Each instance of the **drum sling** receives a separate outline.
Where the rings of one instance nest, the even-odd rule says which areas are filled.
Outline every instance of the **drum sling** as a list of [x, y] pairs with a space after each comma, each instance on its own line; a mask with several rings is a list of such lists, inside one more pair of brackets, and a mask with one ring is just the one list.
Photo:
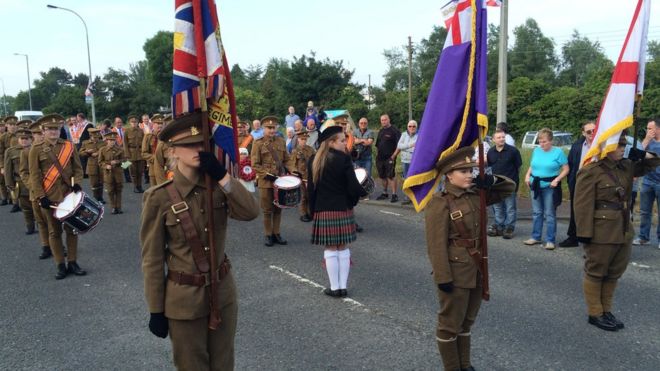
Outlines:
[[[64, 169], [68, 164], [73, 153], [73, 144], [67, 141], [65, 141], [56, 159], [51, 147], [46, 152], [53, 163], [53, 164], [46, 173], [43, 180], [42, 185], [44, 189], [44, 192], [48, 192], [54, 185], [56, 180], [61, 176], [64, 183], [68, 185], [69, 174], [65, 173]], [[71, 188], [74, 184], [70, 184]]]

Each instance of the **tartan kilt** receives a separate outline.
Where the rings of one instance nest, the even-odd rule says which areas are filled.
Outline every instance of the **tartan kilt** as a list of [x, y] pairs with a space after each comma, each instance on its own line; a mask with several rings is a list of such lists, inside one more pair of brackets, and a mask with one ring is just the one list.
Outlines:
[[341, 245], [348, 244], [356, 240], [356, 226], [353, 211], [352, 209], [343, 211], [322, 211], [314, 213], [312, 231], [312, 244], [325, 246], [332, 245]]

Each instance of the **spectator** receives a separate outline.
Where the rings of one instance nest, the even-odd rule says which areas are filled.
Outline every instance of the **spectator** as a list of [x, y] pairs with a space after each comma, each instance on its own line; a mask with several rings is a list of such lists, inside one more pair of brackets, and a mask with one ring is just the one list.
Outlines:
[[351, 153], [355, 165], [358, 167], [364, 168], [369, 176], [371, 175], [372, 167], [372, 145], [374, 141], [374, 134], [368, 127], [368, 121], [366, 117], [361, 117], [358, 123], [358, 129], [354, 130], [354, 136], [355, 138], [354, 147]]
[[286, 148], [288, 153], [291, 153], [296, 143], [294, 135], [294, 128], [292, 127], [287, 126], [286, 129], [287, 136], [286, 137]]
[[106, 119], [102, 121], [99, 127], [101, 136], [103, 136], [112, 131], [111, 128], [112, 124], [110, 120], [108, 119]]
[[391, 125], [390, 119], [388, 114], [384, 114], [380, 117], [381, 129], [378, 134], [376, 142], [377, 154], [376, 164], [379, 177], [383, 185], [383, 193], [376, 200], [384, 200], [389, 198], [388, 189], [392, 192], [390, 202], [394, 203], [398, 201], [398, 197], [396, 193], [396, 181], [395, 174], [396, 158], [398, 154], [397, 145], [401, 134], [398, 129]]
[[487, 162], [490, 167], [493, 175], [502, 175], [514, 181], [516, 185], [515, 190], [511, 195], [499, 202], [493, 204], [495, 224], [489, 227], [488, 232], [488, 236], [503, 236], [504, 239], [512, 239], [517, 217], [517, 210], [516, 206], [517, 192], [519, 185], [519, 170], [522, 163], [521, 155], [517, 148], [506, 143], [506, 133], [502, 129], [497, 129], [493, 135], [494, 148], [488, 151], [487, 158]]
[[524, 241], [525, 245], [534, 245], [542, 243], [541, 239], [544, 220], [546, 224], [546, 240], [545, 249], [550, 250], [555, 249], [556, 225], [556, 208], [561, 202], [561, 180], [569, 174], [569, 168], [566, 156], [561, 149], [552, 145], [553, 135], [552, 130], [543, 127], [538, 133], [538, 139], [539, 147], [534, 148], [528, 170], [525, 177], [525, 181], [531, 191], [533, 214], [533, 228], [531, 238]]
[[293, 106], [289, 106], [288, 110], [288, 114], [285, 117], [285, 123], [287, 128], [294, 128], [294, 125], [297, 120], [300, 120], [300, 117], [296, 114], [295, 113], [295, 109]]
[[582, 125], [582, 135], [571, 147], [568, 157], [569, 174], [568, 175], [568, 186], [570, 194], [570, 216], [569, 225], [567, 233], [567, 238], [563, 241], [559, 243], [559, 247], [565, 248], [572, 247], [578, 247], [579, 245], [576, 232], [575, 217], [573, 206], [574, 195], [577, 176], [578, 171], [586, 154], [590, 148], [594, 137], [596, 125], [592, 120]]
[[139, 128], [146, 134], [150, 133], [152, 130], [153, 125], [149, 115], [145, 113], [141, 115], [141, 121], [139, 125]]
[[508, 124], [505, 122], [499, 122], [496, 126], [496, 130], [502, 130], [505, 134], [505, 143], [511, 146], [515, 147], [515, 142], [514, 138], [510, 135], [508, 128]]
[[306, 124], [310, 118], [314, 120], [316, 125], [318, 126], [319, 124], [318, 116], [318, 112], [316, 108], [314, 106], [313, 101], [309, 101], [307, 105], [306, 113], [304, 122], [305, 120]]
[[303, 124], [302, 120], [299, 119], [294, 122], [294, 131], [295, 133], [300, 132], [303, 130]]
[[60, 128], [60, 137], [61, 139], [73, 142], [73, 138], [71, 134], [71, 118], [68, 118]]
[[250, 133], [253, 138], [253, 141], [262, 138], [264, 134], [263, 129], [261, 126], [261, 121], [257, 119], [254, 119], [252, 123], [252, 130]]
[[74, 126], [77, 126], [77, 128], [80, 133], [79, 138], [79, 144], [89, 139], [90, 137], [88, 130], [93, 127], [92, 123], [86, 120], [86, 116], [82, 113], [78, 113], [74, 122]]
[[306, 129], [308, 133], [307, 144], [309, 146], [316, 150], [317, 150], [319, 146], [318, 141], [319, 134], [316, 128], [316, 121], [312, 118], [308, 118], [306, 121]]
[[[656, 203], [660, 210], [660, 166], [653, 171], [648, 173], [644, 176], [641, 184], [640, 197], [640, 215], [641, 219], [638, 237], [634, 239], [633, 245], [645, 245], [649, 243], [650, 239], [650, 230], [652, 225], [653, 207]], [[653, 153], [660, 154], [660, 120], [656, 119], [648, 122], [647, 127], [647, 133], [641, 144], [645, 151]], [[660, 223], [658, 223], [656, 230], [656, 236], [660, 241]], [[659, 242], [658, 248], [660, 248]]]
[[[418, 125], [415, 120], [408, 121], [406, 132], [403, 133], [400, 138], [397, 145], [397, 150], [401, 153], [402, 175], [402, 179], [405, 179], [407, 176], [418, 135], [417, 134], [417, 129]], [[401, 204], [410, 204], [413, 202], [407, 198]]]

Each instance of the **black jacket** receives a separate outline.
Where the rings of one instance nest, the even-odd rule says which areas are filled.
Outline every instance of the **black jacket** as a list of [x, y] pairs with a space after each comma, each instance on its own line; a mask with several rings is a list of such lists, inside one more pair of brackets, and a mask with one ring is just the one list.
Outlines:
[[586, 139], [585, 137], [581, 136], [571, 147], [568, 156], [569, 173], [567, 177], [568, 181], [569, 190], [573, 195], [575, 187], [577, 176], [578, 171], [580, 167], [580, 163], [582, 147]]
[[323, 211], [343, 211], [351, 209], [358, 203], [360, 197], [366, 196], [367, 193], [357, 180], [352, 162], [350, 156], [342, 152], [330, 149], [328, 153], [328, 159], [320, 178], [319, 184], [314, 184], [312, 166], [316, 154], [308, 160], [308, 187], [309, 205], [311, 213]]

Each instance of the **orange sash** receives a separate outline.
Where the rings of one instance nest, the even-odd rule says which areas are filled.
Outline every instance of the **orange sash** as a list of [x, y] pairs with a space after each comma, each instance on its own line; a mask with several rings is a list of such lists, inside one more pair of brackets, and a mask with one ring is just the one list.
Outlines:
[[252, 135], [248, 135], [242, 142], [239, 147], [240, 148], [247, 148], [248, 144], [249, 145], [253, 139]]
[[[72, 143], [68, 141], [64, 141], [63, 145], [57, 157], [57, 160], [61, 168], [65, 168], [69, 162], [74, 151], [74, 147]], [[46, 173], [46, 174], [42, 182], [42, 185], [45, 192], [47, 192], [54, 186], [55, 182], [61, 175], [55, 164], [53, 164]]]

